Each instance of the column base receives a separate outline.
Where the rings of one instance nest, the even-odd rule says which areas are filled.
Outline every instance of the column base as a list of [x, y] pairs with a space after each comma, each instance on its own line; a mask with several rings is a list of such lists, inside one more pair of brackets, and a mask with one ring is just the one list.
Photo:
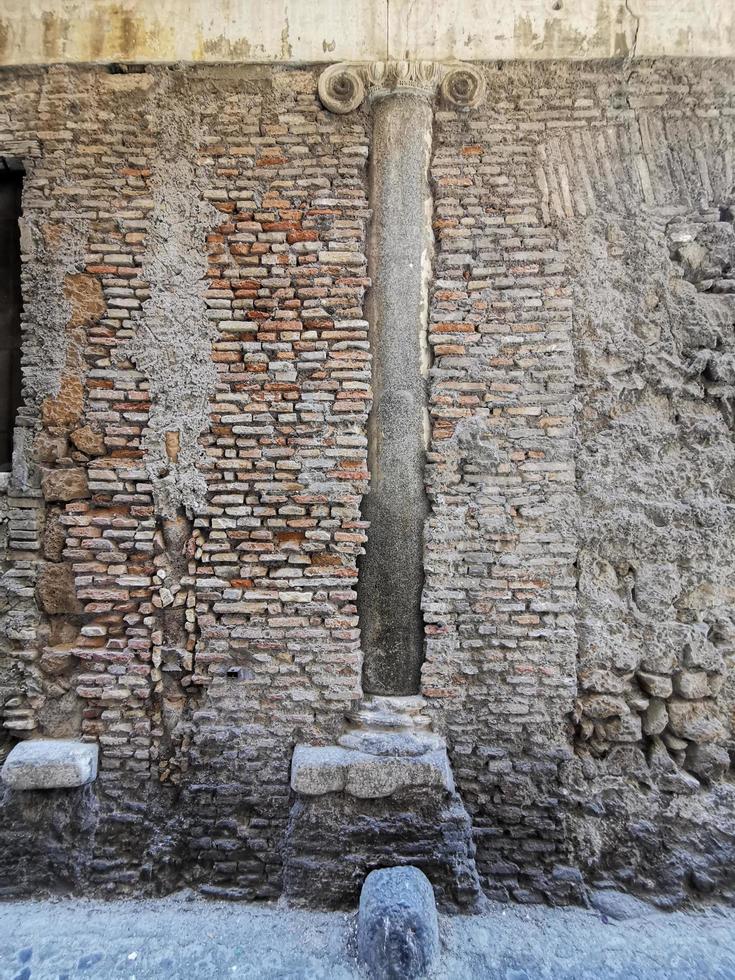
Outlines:
[[348, 717], [349, 726], [336, 745], [317, 747], [297, 745], [294, 752], [291, 781], [294, 797], [286, 835], [284, 859], [284, 894], [292, 901], [312, 907], [345, 908], [356, 906], [365, 876], [374, 869], [405, 865], [419, 867], [432, 882], [439, 907], [447, 911], [476, 911], [484, 900], [475, 865], [475, 849], [470, 818], [456, 790], [444, 739], [432, 732], [428, 721], [421, 713], [421, 698], [366, 698]]

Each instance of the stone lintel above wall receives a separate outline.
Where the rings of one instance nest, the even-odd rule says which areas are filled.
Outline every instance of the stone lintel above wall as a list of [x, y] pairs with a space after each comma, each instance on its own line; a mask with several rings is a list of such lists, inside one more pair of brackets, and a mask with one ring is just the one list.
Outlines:
[[137, 0], [133, 3], [103, 0], [5, 0], [0, 15], [0, 64], [236, 62], [297, 64], [345, 60], [412, 59], [486, 61], [501, 59], [591, 59], [637, 57], [729, 57], [735, 47], [735, 7], [730, 0], [672, 0], [664, 5], [658, 0], [566, 0], [562, 3], [539, 0], [494, 3], [460, 0], [251, 0], [246, 4], [213, 4], [208, 0]]
[[83, 743], [70, 740], [30, 740], [18, 743], [10, 752], [2, 768], [2, 778], [6, 785], [15, 790], [38, 790], [76, 788], [94, 781], [97, 775], [99, 745], [95, 743]]

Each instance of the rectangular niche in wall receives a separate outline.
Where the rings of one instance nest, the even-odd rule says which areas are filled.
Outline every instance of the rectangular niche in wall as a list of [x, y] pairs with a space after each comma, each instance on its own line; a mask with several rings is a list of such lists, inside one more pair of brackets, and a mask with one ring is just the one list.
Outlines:
[[21, 201], [23, 173], [21, 169], [0, 157], [0, 473], [11, 470], [13, 431], [16, 413], [21, 399], [21, 311], [22, 305], [21, 282], [21, 261], [19, 220], [21, 213]]

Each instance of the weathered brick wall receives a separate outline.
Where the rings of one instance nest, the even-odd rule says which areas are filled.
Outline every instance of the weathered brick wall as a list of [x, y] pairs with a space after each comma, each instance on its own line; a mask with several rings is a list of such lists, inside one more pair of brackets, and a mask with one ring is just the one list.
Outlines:
[[691, 775], [708, 784], [729, 766], [733, 637], [732, 587], [733, 359], [735, 348], [733, 170], [735, 106], [732, 67], [661, 63], [625, 71], [599, 67], [506, 67], [489, 72], [488, 109], [467, 114], [438, 113], [434, 167], [438, 251], [432, 310], [432, 517], [427, 530], [427, 653], [423, 689], [450, 738], [453, 762], [475, 825], [479, 866], [490, 893], [517, 897], [574, 895], [580, 866], [590, 877], [665, 889], [675, 902], [693, 885], [701, 891], [730, 885], [724, 853], [732, 853], [731, 793], [727, 782], [705, 793]]
[[[112, 74], [103, 69], [53, 69], [1, 74], [0, 154], [24, 158], [25, 397], [14, 483], [9, 493], [0, 662], [0, 708], [6, 748], [16, 737], [66, 735], [99, 739], [102, 756], [96, 831], [85, 837], [85, 887], [165, 890], [187, 881], [212, 892], [253, 898], [277, 895], [293, 743], [332, 740], [360, 686], [361, 659], [355, 593], [366, 470], [369, 356], [365, 315], [369, 109], [339, 117], [324, 111], [316, 96], [316, 70], [211, 67]], [[436, 249], [430, 316], [432, 438], [427, 473], [424, 693], [438, 729], [446, 732], [459, 789], [473, 818], [482, 878], [491, 895], [562, 900], [578, 895], [582, 874], [644, 888], [648, 878], [676, 901], [695, 880], [725, 889], [733, 832], [729, 783], [692, 760], [697, 739], [654, 727], [678, 712], [707, 723], [717, 746], [729, 746], [732, 636], [733, 325], [733, 70], [728, 65], [661, 64], [631, 68], [555, 65], [487, 67], [488, 102], [470, 113], [436, 110], [432, 172]], [[48, 884], [24, 861], [16, 890]]]
[[[26, 426], [29, 436], [27, 487], [42, 483], [46, 517], [40, 538], [12, 541], [5, 590], [12, 597], [29, 558], [22, 637], [8, 629], [14, 652], [3, 675], [17, 678], [3, 705], [4, 729], [43, 736], [79, 735], [100, 741], [102, 809], [92, 873], [99, 883], [132, 883], [164, 857], [146, 854], [146, 842], [173, 817], [186, 833], [151, 846], [182, 853], [190, 873], [211, 883], [235, 881], [243, 894], [264, 895], [277, 891], [279, 833], [287, 813], [289, 760], [294, 741], [332, 734], [359, 688], [360, 658], [355, 603], [356, 560], [364, 535], [358, 506], [364, 489], [369, 358], [364, 320], [366, 117], [337, 118], [321, 109], [312, 72], [209, 71], [132, 74], [53, 70], [5, 78], [1, 152], [27, 159], [24, 201]], [[10, 500], [11, 514], [39, 514], [40, 490], [27, 490]]]
[[504, 895], [507, 877], [520, 867], [559, 861], [563, 841], [558, 809], [541, 787], [556, 776], [556, 758], [569, 753], [564, 717], [572, 710], [575, 685], [574, 469], [572, 443], [574, 380], [571, 295], [558, 230], [544, 221], [536, 175], [539, 145], [544, 138], [548, 101], [534, 96], [535, 82], [514, 78], [506, 87], [500, 73], [492, 75], [487, 106], [471, 114], [438, 113], [433, 175], [435, 185], [437, 250], [430, 331], [434, 359], [431, 390], [433, 436], [428, 485], [433, 510], [427, 531], [425, 611], [429, 625], [423, 687], [447, 729], [455, 771], [472, 816], [478, 845], [478, 865], [492, 894]]

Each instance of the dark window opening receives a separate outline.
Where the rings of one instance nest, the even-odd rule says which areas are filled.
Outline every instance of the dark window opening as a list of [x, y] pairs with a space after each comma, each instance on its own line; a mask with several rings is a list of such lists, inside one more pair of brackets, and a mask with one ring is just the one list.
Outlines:
[[21, 401], [21, 313], [22, 307], [20, 234], [19, 219], [21, 214], [22, 170], [8, 168], [7, 161], [0, 159], [0, 473], [11, 470], [13, 441], [13, 432], [17, 411]]

